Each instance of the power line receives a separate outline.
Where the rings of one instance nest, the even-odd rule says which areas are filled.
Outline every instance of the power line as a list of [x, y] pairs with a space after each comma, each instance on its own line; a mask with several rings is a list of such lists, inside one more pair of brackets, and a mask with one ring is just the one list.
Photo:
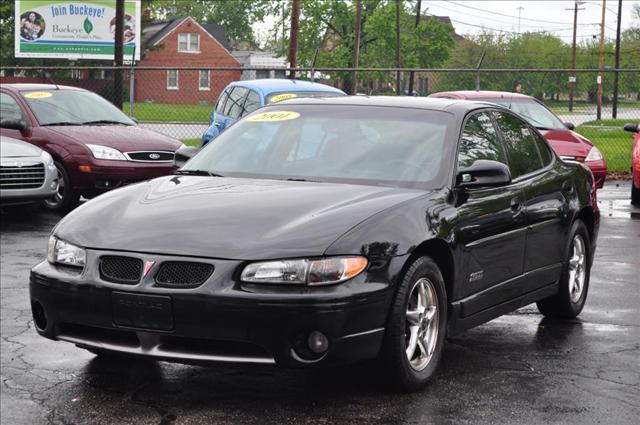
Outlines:
[[[491, 14], [507, 17], [515, 19], [518, 19], [518, 16], [504, 14], [470, 6], [466, 4], [462, 4], [449, 0], [444, 0], [445, 2], [459, 6], [479, 11], [486, 13]], [[548, 23], [555, 24], [567, 24], [567, 22], [551, 21], [523, 17], [522, 20], [526, 20], [534, 22]]]
[[[470, 13], [449, 8], [442, 5], [438, 3], [432, 3], [430, 8], [438, 8], [448, 12], [452, 12], [476, 18], [479, 17], [475, 14]], [[488, 18], [483, 17], [483, 19], [490, 21], [490, 23], [514, 25], [514, 21], [509, 21], [492, 18]], [[528, 23], [524, 22], [520, 24], [523, 26], [535, 28], [540, 28], [541, 25], [537, 23]], [[594, 23], [583, 23], [577, 24], [580, 26], [596, 26], [600, 23], [592, 22]], [[567, 25], [569, 22], [561, 22], [563, 23], [553, 24], [554, 25]]]

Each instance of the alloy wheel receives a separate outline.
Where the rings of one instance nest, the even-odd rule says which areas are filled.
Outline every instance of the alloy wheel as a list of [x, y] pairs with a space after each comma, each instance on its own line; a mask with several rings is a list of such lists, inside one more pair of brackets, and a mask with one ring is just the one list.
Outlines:
[[435, 350], [438, 338], [439, 321], [437, 293], [433, 284], [428, 278], [421, 278], [416, 281], [411, 290], [408, 300], [406, 312], [405, 349], [406, 356], [412, 368], [417, 371], [425, 369], [431, 360]]
[[572, 255], [569, 260], [569, 275], [568, 279], [570, 300], [574, 303], [578, 302], [583, 292], [586, 273], [586, 263], [587, 259], [584, 239], [578, 234], [576, 234], [573, 239], [572, 246]]

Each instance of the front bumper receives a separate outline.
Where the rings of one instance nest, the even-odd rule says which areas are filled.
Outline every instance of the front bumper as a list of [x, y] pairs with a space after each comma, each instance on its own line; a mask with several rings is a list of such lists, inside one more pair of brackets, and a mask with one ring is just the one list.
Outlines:
[[603, 186], [606, 178], [607, 170], [607, 166], [605, 160], [597, 160], [595, 161], [589, 161], [584, 163], [591, 171], [594, 177], [595, 184], [597, 189], [601, 189]]
[[[38, 334], [51, 339], [68, 341], [84, 348], [110, 350], [180, 362], [202, 362], [275, 363], [288, 366], [332, 365], [356, 362], [377, 357], [383, 338], [386, 319], [392, 296], [392, 287], [386, 282], [376, 282], [371, 278], [381, 274], [366, 272], [343, 284], [322, 288], [261, 287], [238, 283], [233, 278], [244, 263], [230, 260], [211, 260], [215, 265], [215, 273], [201, 286], [194, 289], [157, 288], [153, 285], [153, 271], [137, 285], [124, 285], [102, 281], [98, 273], [85, 270], [78, 275], [44, 262], [33, 268], [30, 281], [30, 297]], [[117, 325], [114, 316], [114, 296], [123, 293], [169, 297], [172, 311], [172, 328], [166, 331]], [[312, 331], [320, 331], [329, 339], [329, 348], [325, 354], [312, 358], [306, 357], [298, 350], [300, 342]], [[87, 252], [87, 265], [106, 253], [91, 250]], [[399, 270], [402, 262], [400, 257], [390, 260], [391, 266]], [[155, 262], [172, 261], [174, 257], [154, 256]]]
[[142, 163], [130, 161], [115, 161], [95, 160], [89, 166], [91, 171], [80, 171], [79, 166], [75, 171], [74, 177], [72, 179], [74, 190], [88, 197], [94, 196], [112, 189], [134, 183], [148, 180], [167, 175], [172, 174], [174, 170], [174, 166], [173, 162], [153, 163]]

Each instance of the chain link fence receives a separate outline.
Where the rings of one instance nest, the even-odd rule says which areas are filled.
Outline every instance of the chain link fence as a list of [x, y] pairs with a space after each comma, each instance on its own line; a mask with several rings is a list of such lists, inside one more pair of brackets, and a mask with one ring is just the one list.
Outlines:
[[[640, 122], [640, 69], [605, 71], [602, 81], [603, 93], [600, 112], [597, 103], [597, 70], [579, 70], [575, 72], [575, 83], [568, 82], [574, 74], [569, 70], [546, 69], [542, 70], [462, 69], [360, 69], [357, 73], [356, 93], [360, 95], [402, 95], [425, 96], [438, 92], [464, 90], [493, 90], [513, 92], [519, 84], [523, 93], [538, 98], [563, 121], [575, 124], [577, 132], [585, 136], [602, 150], [611, 172], [629, 172], [631, 165], [632, 135], [623, 131], [622, 127], [627, 122]], [[243, 79], [283, 78], [291, 69], [243, 68], [135, 67], [123, 69], [123, 111], [144, 127], [195, 145], [209, 125], [211, 113], [221, 92], [229, 83]], [[0, 68], [0, 83], [44, 83], [75, 86], [92, 91], [114, 102], [114, 77], [117, 71], [116, 67], [23, 67], [19, 68]], [[354, 70], [333, 68], [315, 69], [299, 69], [294, 70], [298, 79], [311, 80], [350, 91], [354, 81]], [[614, 103], [614, 80], [618, 76], [618, 97]], [[574, 93], [571, 101], [571, 87]]]

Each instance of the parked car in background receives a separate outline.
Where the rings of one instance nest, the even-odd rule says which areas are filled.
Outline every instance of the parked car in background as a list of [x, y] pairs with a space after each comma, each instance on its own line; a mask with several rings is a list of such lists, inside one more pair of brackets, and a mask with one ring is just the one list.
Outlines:
[[46, 152], [35, 146], [17, 139], [4, 136], [0, 136], [0, 205], [6, 205], [28, 203], [42, 200], [53, 197], [57, 193], [58, 185], [58, 177], [53, 158]]
[[635, 205], [640, 206], [640, 123], [636, 124], [631, 123], [625, 125], [624, 129], [635, 134], [632, 150], [632, 179], [631, 202]]
[[319, 83], [298, 80], [282, 79], [258, 79], [234, 82], [228, 85], [221, 94], [211, 114], [210, 125], [203, 135], [201, 141], [202, 147], [215, 138], [224, 130], [240, 118], [265, 105], [289, 99], [305, 97], [325, 97], [346, 96], [344, 92], [336, 88]]
[[542, 103], [533, 97], [517, 93], [494, 91], [453, 91], [436, 93], [428, 97], [432, 97], [486, 101], [499, 104], [508, 108], [519, 114], [526, 119], [541, 132], [558, 155], [564, 160], [576, 161], [584, 164], [591, 170], [595, 180], [597, 188], [602, 188], [606, 178], [607, 168], [605, 159], [599, 149], [590, 141], [581, 135], [573, 131], [574, 125], [570, 123], [564, 123], [550, 110]]
[[29, 288], [36, 332], [47, 338], [70, 342], [100, 355], [137, 355], [181, 362], [198, 361], [276, 364], [298, 367], [321, 367], [379, 358], [382, 364], [371, 372], [388, 375], [400, 389], [422, 388], [435, 373], [447, 337], [534, 302], [545, 316], [574, 319], [585, 305], [599, 225], [599, 214], [592, 174], [583, 164], [561, 161], [534, 127], [508, 109], [486, 103], [412, 97], [350, 97], [299, 99], [268, 105], [240, 120], [170, 177], [163, 177], [113, 192], [87, 202], [58, 223], [49, 241], [47, 259], [32, 269]]
[[46, 207], [53, 210], [67, 210], [77, 205], [80, 196], [91, 197], [120, 186], [172, 173], [174, 152], [182, 145], [180, 141], [143, 129], [108, 101], [93, 92], [73, 87], [41, 84], [1, 84], [0, 89], [0, 106], [2, 113], [0, 124], [0, 134], [28, 142], [41, 148], [53, 157], [58, 174], [58, 190], [57, 195], [43, 203]]

